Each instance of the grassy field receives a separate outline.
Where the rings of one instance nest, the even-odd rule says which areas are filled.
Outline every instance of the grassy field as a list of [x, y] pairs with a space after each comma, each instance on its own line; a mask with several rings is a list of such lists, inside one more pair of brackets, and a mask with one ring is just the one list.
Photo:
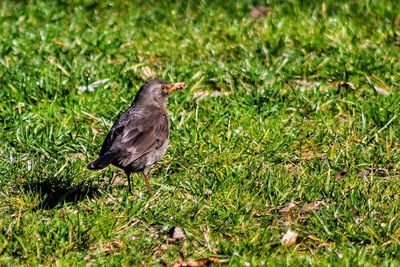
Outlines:
[[[60, 266], [105, 265], [179, 265], [230, 260], [228, 266], [298, 266], [302, 265], [339, 266], [398, 266], [400, 257], [400, 94], [400, 5], [398, 1], [225, 1], [114, 1], [99, 3], [92, 1], [0, 1], [0, 265], [56, 265]], [[171, 145], [164, 159], [150, 170], [150, 182], [155, 194], [149, 195], [141, 175], [135, 175], [133, 180], [134, 194], [129, 196], [124, 173], [113, 167], [97, 172], [88, 171], [85, 166], [96, 157], [107, 132], [118, 114], [129, 106], [141, 83], [156, 77], [187, 83], [189, 89], [175, 93], [169, 102], [172, 126]], [[184, 238], [171, 234], [175, 229], [184, 230]], [[95, 88], [87, 86], [104, 79], [103, 84]]]

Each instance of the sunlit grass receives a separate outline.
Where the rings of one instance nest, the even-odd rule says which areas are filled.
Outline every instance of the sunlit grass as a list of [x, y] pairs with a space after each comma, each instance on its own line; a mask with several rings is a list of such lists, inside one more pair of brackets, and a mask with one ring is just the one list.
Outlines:
[[[0, 23], [2, 31], [0, 46], [0, 265], [64, 265], [107, 264], [140, 265], [171, 264], [184, 254], [185, 260], [204, 258], [214, 255], [230, 260], [230, 265], [397, 265], [399, 256], [399, 142], [400, 20], [397, 1], [284, 1], [270, 1], [266, 3], [211, 1], [193, 1], [186, 3], [147, 1], [118, 1], [100, 4], [90, 1], [51, 1], [20, 3], [4, 0], [0, 5]], [[93, 173], [85, 166], [96, 157], [106, 133], [118, 113], [127, 108], [143, 81], [154, 77], [186, 82], [189, 88], [172, 96], [169, 103], [172, 124], [171, 145], [163, 161], [151, 169], [150, 180], [155, 195], [149, 195], [139, 174], [134, 181], [134, 195], [128, 194], [121, 171], [115, 168]], [[281, 244], [281, 236], [290, 229], [299, 235], [295, 244], [288, 247]], [[171, 241], [170, 232], [175, 226], [185, 230], [186, 239], [176, 243]], [[110, 80], [92, 91], [79, 89], [103, 78]], [[268, 6], [266, 14], [256, 18], [251, 16], [252, 7]], [[119, 183], [109, 184], [114, 177]]]

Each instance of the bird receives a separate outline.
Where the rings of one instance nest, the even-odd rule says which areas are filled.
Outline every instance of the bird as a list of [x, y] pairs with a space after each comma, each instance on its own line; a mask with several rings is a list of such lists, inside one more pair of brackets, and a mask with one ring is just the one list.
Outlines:
[[162, 159], [169, 145], [170, 125], [170, 120], [167, 108], [168, 97], [173, 92], [179, 89], [183, 89], [187, 86], [183, 82], [171, 83], [161, 79], [148, 81], [141, 86], [129, 108], [119, 115], [106, 137], [101, 148], [98, 158], [86, 166], [91, 170], [100, 170], [105, 168], [111, 164], [123, 170], [127, 176], [129, 193], [132, 194], [131, 183], [130, 177], [131, 173], [142, 172], [147, 189], [151, 193], [151, 188], [147, 177], [149, 168]]

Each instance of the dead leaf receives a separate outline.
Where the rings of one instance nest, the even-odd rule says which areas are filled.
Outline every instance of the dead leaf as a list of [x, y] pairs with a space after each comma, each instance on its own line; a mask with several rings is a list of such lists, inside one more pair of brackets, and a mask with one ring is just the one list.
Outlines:
[[170, 238], [168, 238], [168, 242], [171, 243], [178, 243], [183, 240], [187, 238], [186, 237], [185, 233], [183, 229], [179, 227], [173, 227], [170, 232]]
[[298, 172], [299, 170], [299, 166], [295, 164], [291, 163], [287, 163], [282, 166], [288, 171], [291, 172]]
[[61, 218], [65, 218], [66, 216], [66, 210], [63, 208], [62, 207], [59, 211], [59, 215]]
[[311, 149], [307, 149], [309, 150], [302, 151], [300, 152], [300, 156], [302, 160], [307, 161], [314, 160], [312, 159], [317, 159], [322, 157], [322, 154], [320, 152], [314, 151]]
[[339, 181], [340, 180], [343, 178], [343, 175], [344, 177], [347, 173], [348, 172], [346, 167], [343, 167], [337, 174], [335, 177], [335, 180]]
[[212, 191], [209, 189], [205, 189], [203, 193], [205, 196], [211, 196], [212, 195]]
[[[165, 254], [168, 249], [169, 245], [165, 244], [161, 244], [153, 253], [153, 256], [156, 258], [162, 258]], [[168, 262], [165, 259], [164, 261], [168, 264], [165, 266], [169, 266]]]
[[269, 13], [270, 12], [270, 8], [266, 6], [256, 6], [251, 9], [251, 16], [254, 18], [258, 18], [263, 17]]
[[361, 170], [358, 174], [359, 177], [366, 178], [373, 175], [376, 175], [380, 177], [384, 177], [388, 176], [388, 172], [386, 169], [382, 168], [376, 168], [372, 166], [369, 166], [371, 167]]
[[349, 82], [347, 82], [339, 81], [338, 83], [337, 81], [337, 86], [339, 87], [343, 87], [347, 89], [351, 89], [353, 92], [355, 89], [355, 88], [354, 84], [353, 84]]
[[109, 58], [107, 61], [107, 64], [116, 64], [123, 63], [129, 61], [129, 58], [125, 57], [121, 57], [123, 58], [119, 58], [113, 59]]
[[229, 261], [229, 259], [217, 257], [215, 256], [210, 256], [209, 259], [211, 263], [215, 263], [220, 264], [228, 263]]
[[369, 78], [366, 74], [365, 76], [369, 85], [374, 88], [374, 89], [377, 93], [382, 94], [387, 96], [391, 94], [391, 92], [389, 86], [383, 81], [377, 77], [373, 75], [370, 77]]
[[147, 79], [153, 78], [157, 76], [156, 72], [154, 70], [147, 66], [145, 66], [141, 68], [141, 73], [140, 77], [144, 80], [149, 80]]
[[76, 160], [77, 159], [82, 161], [86, 161], [86, 157], [83, 153], [79, 152], [77, 153], [76, 153], [71, 157]]
[[78, 88], [79, 92], [83, 93], [84, 92], [86, 91], [93, 92], [95, 88], [96, 88], [102, 85], [107, 83], [110, 79], [106, 78], [107, 79], [104, 79], [96, 81], [95, 82], [88, 85], [83, 86], [79, 86]]
[[296, 232], [289, 230], [287, 232], [283, 234], [281, 240], [281, 244], [284, 246], [291, 246], [297, 243], [298, 239], [298, 234]]
[[161, 236], [161, 229], [156, 225], [150, 225], [147, 230], [149, 237], [153, 238], [154, 239], [159, 239]]
[[291, 202], [284, 207], [279, 210], [280, 213], [287, 213], [291, 210], [296, 207], [296, 204], [293, 202]]
[[[179, 252], [181, 257], [180, 259], [175, 261], [172, 265], [174, 267], [193, 267], [204, 266], [212, 264], [224, 264], [229, 262], [229, 259], [213, 256], [206, 258], [193, 259], [185, 260], [183, 253], [181, 251]], [[168, 265], [168, 264], [165, 260], [163, 263], [164, 265]]]
[[302, 80], [296, 79], [298, 80], [293, 81], [297, 84], [303, 86], [318, 86], [321, 84], [318, 82], [313, 82]]
[[367, 216], [367, 213], [364, 214], [359, 216], [357, 216], [355, 217], [355, 221], [358, 225], [359, 224], [364, 221]]
[[106, 242], [103, 246], [102, 248], [103, 252], [108, 253], [116, 252], [117, 251], [121, 250], [124, 246], [124, 244], [122, 240], [121, 239], [117, 239], [111, 242]]
[[120, 203], [122, 202], [122, 198], [118, 197], [116, 198], [112, 196], [109, 196], [104, 202], [104, 204], [108, 205], [109, 204], [116, 203]]
[[326, 202], [323, 200], [319, 200], [315, 201], [315, 202], [304, 205], [302, 209], [302, 212], [308, 212], [312, 210], [315, 211], [317, 211], [321, 209], [321, 207], [326, 205]]
[[318, 87], [322, 84], [319, 82], [308, 81], [300, 80], [295, 80], [295, 83], [300, 86], [301, 86], [300, 91], [313, 90], [317, 87]]
[[191, 267], [200, 266], [204, 266], [208, 263], [208, 259], [206, 258], [202, 258], [200, 259], [191, 260], [185, 261], [183, 260], [175, 261], [172, 266], [175, 267]]

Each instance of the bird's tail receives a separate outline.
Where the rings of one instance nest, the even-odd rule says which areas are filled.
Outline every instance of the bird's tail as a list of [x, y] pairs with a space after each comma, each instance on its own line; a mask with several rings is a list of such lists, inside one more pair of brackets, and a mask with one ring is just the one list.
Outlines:
[[90, 163], [87, 167], [92, 170], [98, 170], [106, 168], [107, 166], [111, 164], [115, 157], [111, 154], [107, 154], [107, 153], [103, 155], [102, 155], [94, 161]]

